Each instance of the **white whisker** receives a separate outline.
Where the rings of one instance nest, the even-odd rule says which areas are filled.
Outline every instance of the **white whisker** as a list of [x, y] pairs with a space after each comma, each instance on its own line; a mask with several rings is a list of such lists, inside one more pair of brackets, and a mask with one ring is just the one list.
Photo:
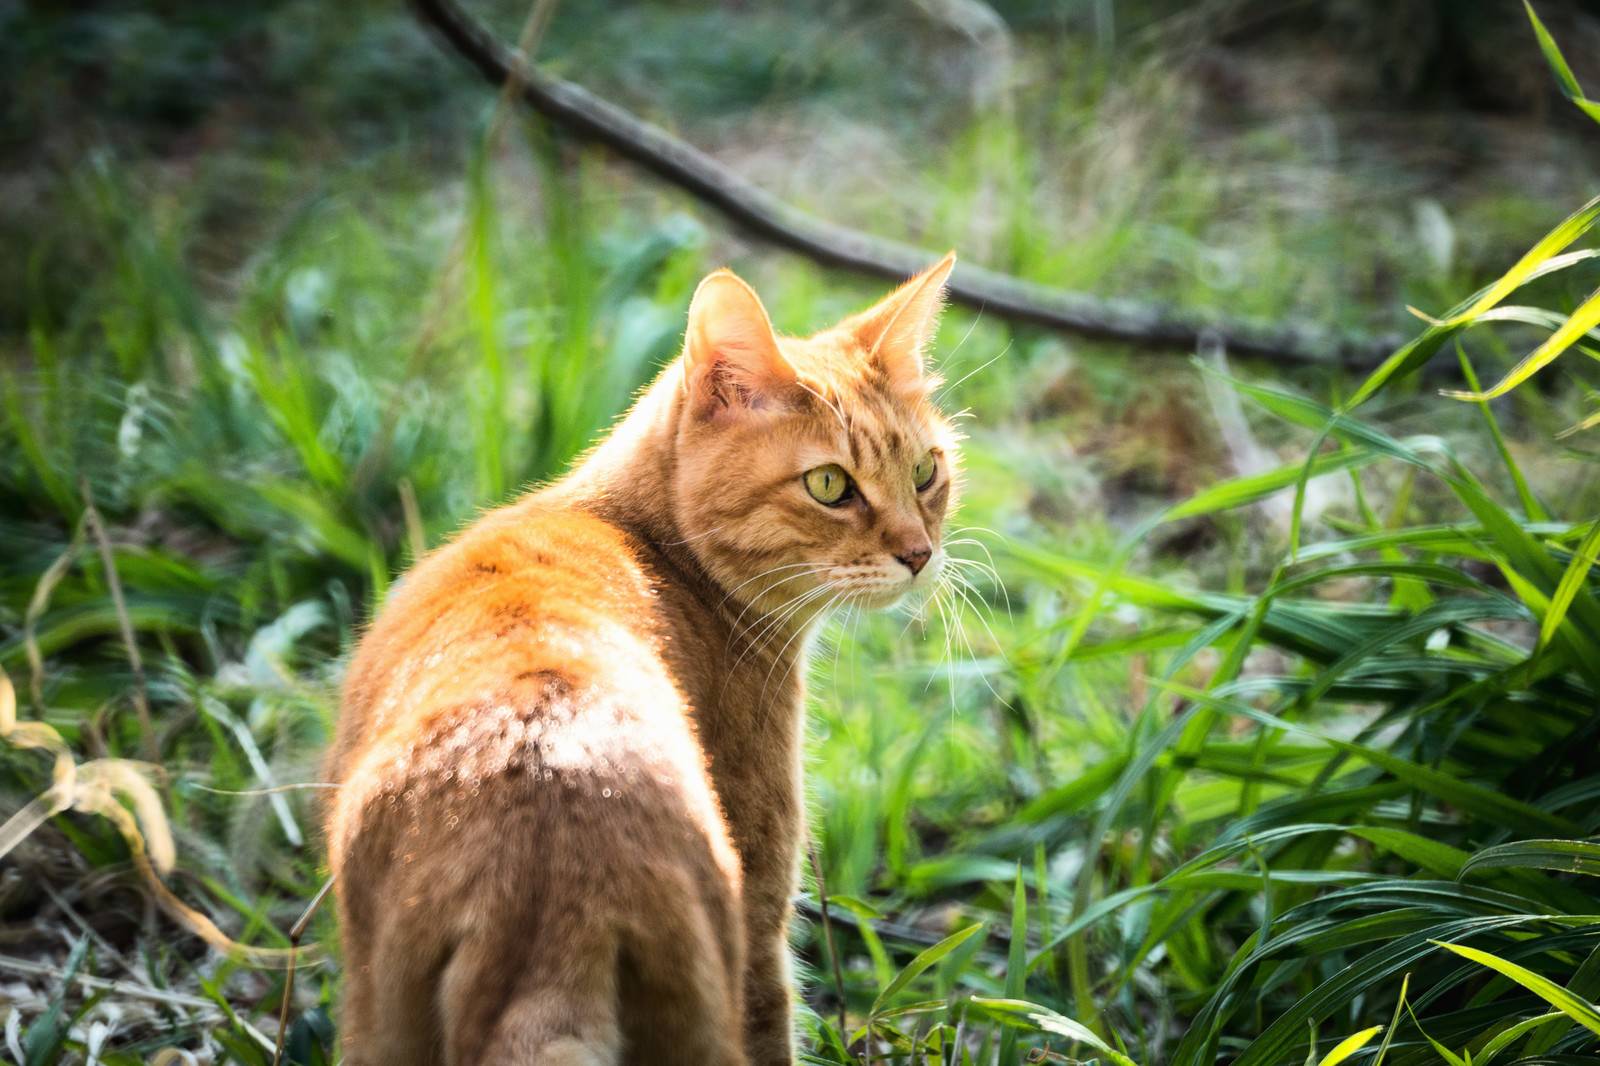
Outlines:
[[[984, 628], [1001, 659], [1005, 659], [1003, 646], [982, 613], [977, 611], [963, 586], [965, 579], [958, 574], [953, 574], [952, 590], [978, 619]], [[980, 670], [979, 676], [995, 699], [1001, 706], [1011, 706], [998, 692], [989, 681], [986, 673]], [[958, 634], [966, 646], [972, 661], [976, 667], [978, 658], [964, 627], [959, 627]]]
[[1014, 339], [1007, 342], [1006, 346], [997, 354], [976, 368], [942, 389], [936, 401], [942, 405], [944, 398], [960, 385], [1006, 355], [1014, 343]]
[[[814, 576], [823, 572], [825, 568], [812, 566], [808, 564], [790, 564], [785, 566], [773, 568], [741, 584], [734, 591], [744, 587], [752, 581], [786, 570], [798, 569], [802, 572], [792, 574], [774, 582], [759, 595], [747, 602], [733, 621], [731, 639], [741, 634], [741, 625], [745, 616], [764, 596], [772, 593], [783, 584], [803, 577]], [[761, 613], [752, 624], [752, 628], [760, 623], [769, 613]], [[722, 602], [734, 593], [730, 592]]]

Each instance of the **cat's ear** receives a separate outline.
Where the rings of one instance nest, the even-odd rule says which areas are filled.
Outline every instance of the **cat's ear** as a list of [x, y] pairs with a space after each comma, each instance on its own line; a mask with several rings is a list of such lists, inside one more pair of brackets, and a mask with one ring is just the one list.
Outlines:
[[777, 408], [786, 404], [796, 384], [795, 370], [782, 355], [776, 335], [760, 299], [747, 283], [725, 268], [703, 278], [691, 301], [685, 344], [685, 383], [695, 415], [706, 418], [737, 412]]
[[937, 263], [918, 274], [871, 308], [844, 322], [873, 360], [887, 373], [891, 380], [908, 387], [916, 387], [924, 382], [924, 353], [936, 330], [939, 315], [943, 308], [945, 285], [956, 261], [956, 254], [952, 251]]

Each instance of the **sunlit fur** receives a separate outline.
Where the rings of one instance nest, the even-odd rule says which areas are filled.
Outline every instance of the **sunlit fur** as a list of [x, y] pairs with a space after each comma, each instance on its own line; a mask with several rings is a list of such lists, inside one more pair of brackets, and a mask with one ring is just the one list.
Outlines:
[[[683, 351], [604, 441], [565, 479], [485, 516], [406, 575], [363, 639], [349, 670], [330, 772], [341, 785], [327, 818], [346, 968], [345, 1061], [355, 1066], [425, 1063], [785, 1065], [793, 1061], [787, 927], [803, 831], [800, 758], [804, 660], [818, 618], [836, 604], [884, 606], [935, 587], [945, 561], [941, 538], [960, 475], [954, 432], [935, 406], [923, 358], [954, 257], [948, 257], [865, 312], [806, 339], [776, 336], [754, 292], [725, 270], [705, 279], [692, 302]], [[810, 497], [802, 475], [826, 462], [841, 465], [858, 487], [855, 498], [831, 508]], [[918, 492], [912, 470], [931, 449], [939, 456], [934, 480]]]

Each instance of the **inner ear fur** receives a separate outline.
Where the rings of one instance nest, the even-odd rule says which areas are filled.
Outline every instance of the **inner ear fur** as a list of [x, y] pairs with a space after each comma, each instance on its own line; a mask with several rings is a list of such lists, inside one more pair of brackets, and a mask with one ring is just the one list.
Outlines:
[[782, 354], [777, 336], [758, 296], [750, 286], [728, 269], [717, 270], [701, 281], [691, 301], [685, 344], [685, 384], [696, 412], [702, 418], [784, 406], [796, 385], [796, 372]]

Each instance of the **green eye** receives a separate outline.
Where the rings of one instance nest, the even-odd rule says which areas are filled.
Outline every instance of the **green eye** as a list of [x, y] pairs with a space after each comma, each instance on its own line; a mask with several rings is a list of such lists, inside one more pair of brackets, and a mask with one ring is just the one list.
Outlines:
[[819, 502], [831, 506], [838, 505], [849, 497], [851, 490], [851, 482], [845, 471], [837, 464], [827, 464], [808, 471], [803, 475], [804, 484], [811, 496]]
[[913, 482], [918, 491], [924, 490], [930, 486], [934, 478], [937, 466], [935, 453], [930, 451], [919, 460], [913, 469]]

